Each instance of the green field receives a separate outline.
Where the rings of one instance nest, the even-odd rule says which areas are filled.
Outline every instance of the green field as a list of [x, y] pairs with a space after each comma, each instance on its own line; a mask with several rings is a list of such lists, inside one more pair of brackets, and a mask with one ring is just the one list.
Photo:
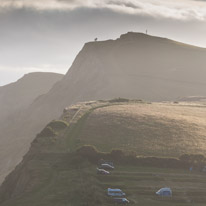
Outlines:
[[[206, 154], [206, 109], [205, 105], [192, 105], [165, 103], [154, 103], [150, 104], [138, 101], [122, 102], [124, 103], [100, 101], [75, 105], [63, 114], [60, 121], [54, 121], [47, 126], [37, 137], [32, 144], [30, 150], [21, 163], [8, 177], [0, 189], [0, 206], [92, 206], [97, 205], [108, 206], [113, 205], [110, 198], [106, 195], [107, 188], [120, 188], [125, 192], [132, 205], [151, 206], [184, 206], [188, 205], [197, 206], [202, 206], [206, 204], [206, 174], [197, 171], [189, 172], [189, 169], [173, 169], [149, 166], [145, 167], [135, 164], [125, 164], [116, 162], [114, 171], [108, 176], [96, 175], [96, 169], [97, 165], [88, 161], [86, 157], [79, 156], [75, 150], [83, 145], [93, 145], [101, 152], [109, 152], [113, 149], [118, 148], [125, 152], [134, 152], [139, 156], [175, 157], [176, 158], [185, 153], [196, 154]], [[155, 192], [162, 187], [171, 187], [173, 194], [173, 198], [160, 198], [155, 195]]]
[[[118, 166], [111, 176], [99, 176], [98, 178], [101, 182], [104, 187], [117, 188], [122, 188], [126, 194], [132, 205], [136, 205], [147, 206], [151, 205], [158, 206], [169, 206], [176, 205], [174, 206], [193, 205], [205, 205], [206, 201], [206, 176], [202, 174], [194, 173], [190, 173], [187, 171], [176, 170], [166, 169], [141, 167], [127, 166]], [[173, 191], [173, 197], [165, 197], [163, 198], [156, 196], [155, 192], [163, 187], [170, 187]]]
[[[108, 187], [113, 188], [121, 188], [126, 194], [132, 205], [151, 206], [185, 206], [189, 205], [198, 206], [203, 206], [206, 202], [206, 174], [195, 172], [190, 173], [188, 170], [154, 168], [133, 166], [129, 165], [116, 165], [116, 167], [112, 174], [107, 176], [97, 175], [96, 172], [96, 165], [90, 163], [84, 159], [77, 157], [74, 155], [56, 155], [58, 154], [48, 155], [44, 154], [38, 156], [27, 165], [27, 172], [29, 171], [32, 178], [31, 179], [23, 192], [23, 196], [20, 196], [1, 205], [4, 206], [24, 206], [28, 205], [33, 206], [74, 206], [99, 205], [108, 206], [113, 205], [110, 198], [106, 194]], [[156, 196], [155, 193], [160, 188], [165, 186], [173, 188], [173, 198], [161, 198]]]
[[194, 154], [202, 154], [206, 155], [206, 105], [190, 105], [166, 103], [154, 103], [150, 104], [142, 102], [130, 102], [128, 103], [110, 104], [100, 105], [98, 104], [86, 109], [81, 106], [80, 113], [82, 114], [76, 122], [70, 126], [65, 134], [67, 140], [66, 145], [71, 151], [75, 151], [77, 147], [88, 144], [93, 145], [100, 151], [105, 152], [110, 152], [112, 149], [117, 148], [127, 151], [132, 151], [137, 153], [137, 155], [168, 157], [178, 157], [183, 154], [187, 153]]

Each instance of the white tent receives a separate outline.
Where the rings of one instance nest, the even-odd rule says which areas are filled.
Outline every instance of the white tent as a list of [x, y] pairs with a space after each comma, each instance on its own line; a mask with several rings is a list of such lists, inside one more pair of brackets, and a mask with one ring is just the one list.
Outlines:
[[160, 196], [165, 196], [169, 197], [172, 196], [172, 190], [169, 188], [162, 188], [155, 193]]

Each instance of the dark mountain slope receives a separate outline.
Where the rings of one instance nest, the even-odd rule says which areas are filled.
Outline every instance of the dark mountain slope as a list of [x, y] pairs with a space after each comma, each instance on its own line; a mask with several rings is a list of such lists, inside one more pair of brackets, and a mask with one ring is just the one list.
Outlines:
[[0, 87], [0, 143], [0, 183], [7, 173], [16, 165], [19, 160], [19, 154], [24, 155], [20, 152], [24, 151], [24, 147], [28, 148], [28, 144], [26, 147], [23, 141], [21, 141], [22, 136], [17, 136], [19, 135], [15, 131], [21, 130], [23, 133], [27, 128], [27, 123], [21, 128], [18, 127], [19, 123], [22, 122], [22, 115], [29, 107], [36, 98], [48, 92], [54, 84], [58, 81], [62, 79], [63, 75], [54, 73], [47, 73], [37, 72], [28, 74], [23, 77], [16, 82], [5, 86]]
[[5, 86], [0, 87], [0, 118], [2, 119], [8, 116], [16, 111], [24, 109], [30, 105], [37, 97], [48, 92], [54, 84], [58, 81], [62, 79], [63, 75], [59, 74], [51, 73], [35, 72], [37, 73], [31, 73], [26, 75], [20, 79], [16, 82]]

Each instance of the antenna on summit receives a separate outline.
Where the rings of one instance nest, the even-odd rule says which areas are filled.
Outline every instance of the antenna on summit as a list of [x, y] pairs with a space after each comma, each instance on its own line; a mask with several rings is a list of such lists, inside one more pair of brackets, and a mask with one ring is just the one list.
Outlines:
[[146, 36], [148, 34], [148, 30], [146, 28]]

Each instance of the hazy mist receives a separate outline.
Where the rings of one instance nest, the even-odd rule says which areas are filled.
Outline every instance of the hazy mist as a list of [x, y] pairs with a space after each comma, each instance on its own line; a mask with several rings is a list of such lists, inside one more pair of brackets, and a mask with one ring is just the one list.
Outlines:
[[205, 1], [198, 1], [184, 0], [171, 2], [158, 0], [154, 2], [150, 0], [144, 1], [123, 1], [119, 0], [113, 1], [56, 1], [52, 0], [34, 1], [36, 2], [19, 0], [14, 2], [4, 0], [0, 2], [0, 26], [1, 30], [0, 43], [0, 86], [16, 80], [26, 73], [37, 71], [66, 73], [73, 61], [76, 55], [83, 46], [85, 42], [92, 41], [96, 37], [100, 40], [111, 39], [115, 39], [121, 34], [129, 31], [142, 32], [148, 29], [149, 34], [165, 37], [191, 44], [206, 47], [205, 9], [206, 5]]

